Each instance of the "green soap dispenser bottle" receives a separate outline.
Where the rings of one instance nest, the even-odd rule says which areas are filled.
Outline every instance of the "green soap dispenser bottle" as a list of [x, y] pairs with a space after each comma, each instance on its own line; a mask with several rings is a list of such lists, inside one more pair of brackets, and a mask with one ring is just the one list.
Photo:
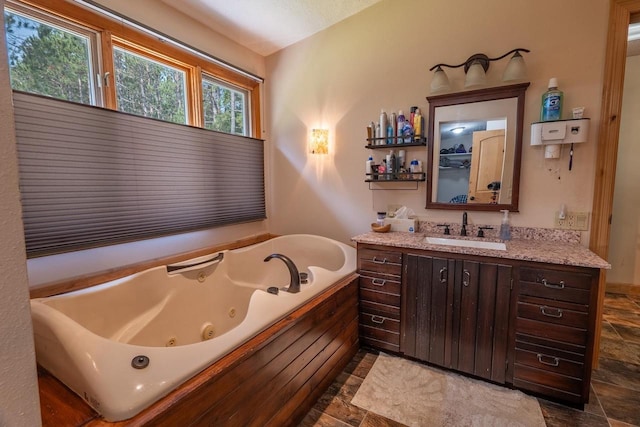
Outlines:
[[510, 226], [509, 215], [508, 217], [509, 211], [507, 210], [500, 210], [502, 211], [504, 215], [502, 219], [502, 223], [501, 223], [499, 236], [501, 240], [511, 240], [511, 231]]

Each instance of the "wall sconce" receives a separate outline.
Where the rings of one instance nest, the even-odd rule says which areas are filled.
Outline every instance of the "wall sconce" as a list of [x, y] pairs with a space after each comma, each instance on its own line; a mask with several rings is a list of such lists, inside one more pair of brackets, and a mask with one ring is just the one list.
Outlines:
[[486, 55], [482, 54], [475, 54], [470, 57], [463, 63], [456, 65], [452, 65], [441, 63], [430, 68], [430, 71], [435, 71], [431, 84], [431, 92], [434, 93], [446, 91], [450, 89], [449, 79], [442, 67], [456, 68], [463, 67], [466, 75], [465, 82], [465, 88], [484, 85], [486, 82], [486, 72], [489, 68], [490, 62], [500, 60], [513, 53], [514, 54], [510, 60], [503, 74], [502, 81], [522, 80], [526, 78], [526, 67], [522, 56], [519, 52], [530, 52], [530, 50], [522, 48], [518, 48], [510, 51], [501, 56], [494, 58], [490, 58]]
[[311, 135], [311, 140], [309, 146], [309, 152], [312, 154], [328, 154], [328, 141], [329, 131], [326, 129], [313, 129]]

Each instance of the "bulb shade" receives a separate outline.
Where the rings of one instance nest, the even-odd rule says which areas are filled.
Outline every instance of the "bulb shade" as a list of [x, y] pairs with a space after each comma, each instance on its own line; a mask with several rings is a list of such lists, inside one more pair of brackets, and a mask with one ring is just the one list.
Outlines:
[[432, 93], [442, 92], [446, 91], [450, 89], [450, 85], [449, 80], [446, 74], [441, 67], [437, 67], [431, 82], [430, 88]]
[[503, 81], [507, 81], [522, 80], [526, 79], [526, 66], [523, 57], [517, 51], [510, 60], [504, 72], [503, 77]]
[[486, 84], [486, 75], [484, 69], [482, 65], [479, 61], [474, 61], [468, 70], [465, 80], [465, 87], [470, 87], [482, 85]]

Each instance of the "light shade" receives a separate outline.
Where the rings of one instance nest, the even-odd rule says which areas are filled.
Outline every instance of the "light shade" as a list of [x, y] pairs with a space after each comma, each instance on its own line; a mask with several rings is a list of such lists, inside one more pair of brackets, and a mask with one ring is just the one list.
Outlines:
[[507, 81], [522, 80], [526, 79], [526, 66], [523, 57], [517, 51], [510, 60], [503, 74], [503, 81]]
[[450, 84], [447, 75], [439, 65], [435, 71], [435, 72], [431, 82], [430, 88], [432, 93], [444, 92], [450, 89]]
[[480, 61], [475, 60], [468, 69], [465, 80], [465, 87], [469, 87], [478, 86], [486, 84], [486, 74], [484, 69]]
[[328, 139], [329, 131], [326, 129], [313, 129], [311, 134], [311, 138], [309, 146], [309, 152], [312, 154], [328, 154]]

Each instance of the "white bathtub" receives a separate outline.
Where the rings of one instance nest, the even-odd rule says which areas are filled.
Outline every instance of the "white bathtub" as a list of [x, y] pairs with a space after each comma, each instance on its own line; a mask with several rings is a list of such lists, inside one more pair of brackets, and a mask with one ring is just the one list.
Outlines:
[[[331, 239], [310, 235], [292, 235], [280, 237], [242, 249], [223, 251], [222, 261], [195, 267], [179, 273], [168, 273], [165, 265], [87, 289], [31, 301], [37, 362], [80, 396], [108, 421], [119, 421], [132, 417], [191, 377], [338, 281], [356, 271], [356, 252], [354, 248]], [[292, 259], [300, 271], [309, 273], [309, 284], [301, 284], [301, 291], [297, 294], [280, 291], [277, 295], [266, 292], [267, 288], [288, 286], [290, 279], [289, 271], [281, 260], [262, 261], [271, 253], [284, 254]], [[186, 265], [201, 262], [211, 258], [214, 254], [179, 264]]]

